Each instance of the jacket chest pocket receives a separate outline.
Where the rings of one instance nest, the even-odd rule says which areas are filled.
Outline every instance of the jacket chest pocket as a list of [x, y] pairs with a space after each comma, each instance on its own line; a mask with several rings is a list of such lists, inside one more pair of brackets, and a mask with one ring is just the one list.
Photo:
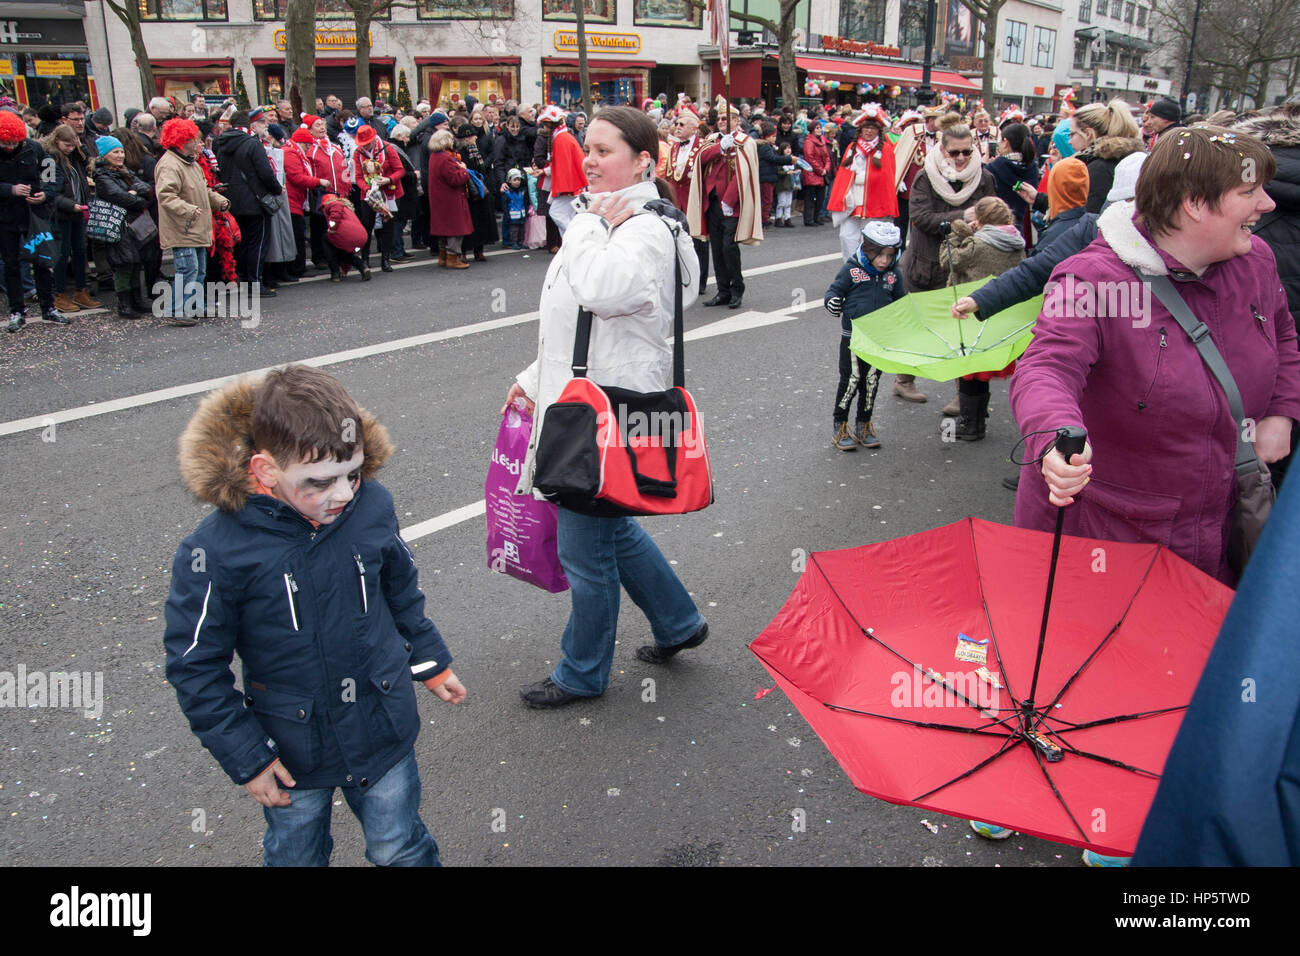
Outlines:
[[1161, 374], [1168, 364], [1167, 356], [1169, 345], [1167, 328], [1162, 326], [1159, 330], [1159, 341], [1156, 350], [1154, 365], [1145, 388], [1138, 398], [1136, 407], [1139, 412], [1146, 410], [1152, 403], [1153, 397], [1157, 395]]
[[1267, 316], [1263, 314], [1254, 303], [1249, 306], [1250, 312], [1250, 323], [1256, 328], [1257, 332], [1272, 351], [1276, 349], [1275, 331], [1272, 323]]
[[277, 691], [252, 689], [245, 699], [246, 706], [251, 707], [264, 731], [274, 740], [279, 750], [282, 761], [292, 774], [314, 771], [320, 750], [319, 735], [312, 718], [314, 701], [312, 697], [292, 694]]

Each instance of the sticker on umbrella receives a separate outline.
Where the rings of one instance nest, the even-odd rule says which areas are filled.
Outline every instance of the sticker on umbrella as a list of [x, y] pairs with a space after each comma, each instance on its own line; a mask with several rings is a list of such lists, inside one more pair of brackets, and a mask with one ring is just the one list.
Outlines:
[[[982, 821], [1106, 854], [1131, 855], [1178, 727], [1232, 597], [1232, 591], [1160, 545], [1102, 542], [1004, 526], [972, 518], [908, 537], [845, 550], [813, 553], [791, 597], [750, 648], [830, 749], [858, 790], [884, 800]], [[987, 665], [950, 673], [957, 633], [984, 649]], [[1093, 548], [1106, 546], [1107, 574], [1092, 573]], [[1056, 564], [1048, 615], [1039, 582], [1047, 583], [1050, 565]]]

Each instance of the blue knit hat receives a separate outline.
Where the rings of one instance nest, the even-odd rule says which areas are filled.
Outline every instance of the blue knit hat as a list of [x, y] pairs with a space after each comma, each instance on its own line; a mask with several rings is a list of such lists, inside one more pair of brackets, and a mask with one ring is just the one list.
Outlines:
[[1058, 123], [1053, 133], [1051, 143], [1055, 145], [1062, 158], [1068, 158], [1074, 155], [1075, 151], [1070, 142], [1071, 128], [1071, 120], [1067, 117]]
[[124, 148], [122, 143], [115, 137], [107, 135], [96, 137], [96, 148], [100, 156], [105, 156], [114, 149], [119, 149]]
[[348, 119], [344, 124], [345, 130], [351, 134], [355, 132], [358, 129], [362, 122], [361, 117], [353, 116]]

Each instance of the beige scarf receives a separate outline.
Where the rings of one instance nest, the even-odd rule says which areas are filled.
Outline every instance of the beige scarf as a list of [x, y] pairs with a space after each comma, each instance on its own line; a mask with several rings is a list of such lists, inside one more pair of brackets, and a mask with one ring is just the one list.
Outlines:
[[[941, 148], [927, 150], [924, 162], [924, 168], [935, 194], [945, 202], [954, 206], [963, 206], [979, 186], [984, 167], [977, 149], [964, 170], [958, 172], [943, 153]], [[954, 191], [951, 185], [951, 181], [956, 181], [962, 184], [961, 189]]]

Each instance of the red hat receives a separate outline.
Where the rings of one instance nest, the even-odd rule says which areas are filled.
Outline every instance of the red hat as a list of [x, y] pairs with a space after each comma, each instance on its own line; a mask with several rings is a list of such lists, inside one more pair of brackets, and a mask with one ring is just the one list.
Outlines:
[[322, 204], [332, 203], [338, 201], [337, 195], [328, 192], [322, 195], [321, 200]]
[[315, 141], [309, 129], [305, 126], [300, 126], [294, 130], [290, 138], [292, 142], [308, 145], [312, 145]]
[[7, 110], [0, 110], [0, 142], [20, 142], [27, 138], [27, 126], [20, 116]]
[[377, 130], [372, 126], [365, 124], [360, 127], [355, 135], [355, 141], [358, 146], [363, 146], [367, 145], [376, 139], [378, 135]]
[[200, 136], [197, 125], [193, 121], [182, 118], [173, 118], [163, 123], [160, 139], [161, 145], [165, 148], [178, 148]]

